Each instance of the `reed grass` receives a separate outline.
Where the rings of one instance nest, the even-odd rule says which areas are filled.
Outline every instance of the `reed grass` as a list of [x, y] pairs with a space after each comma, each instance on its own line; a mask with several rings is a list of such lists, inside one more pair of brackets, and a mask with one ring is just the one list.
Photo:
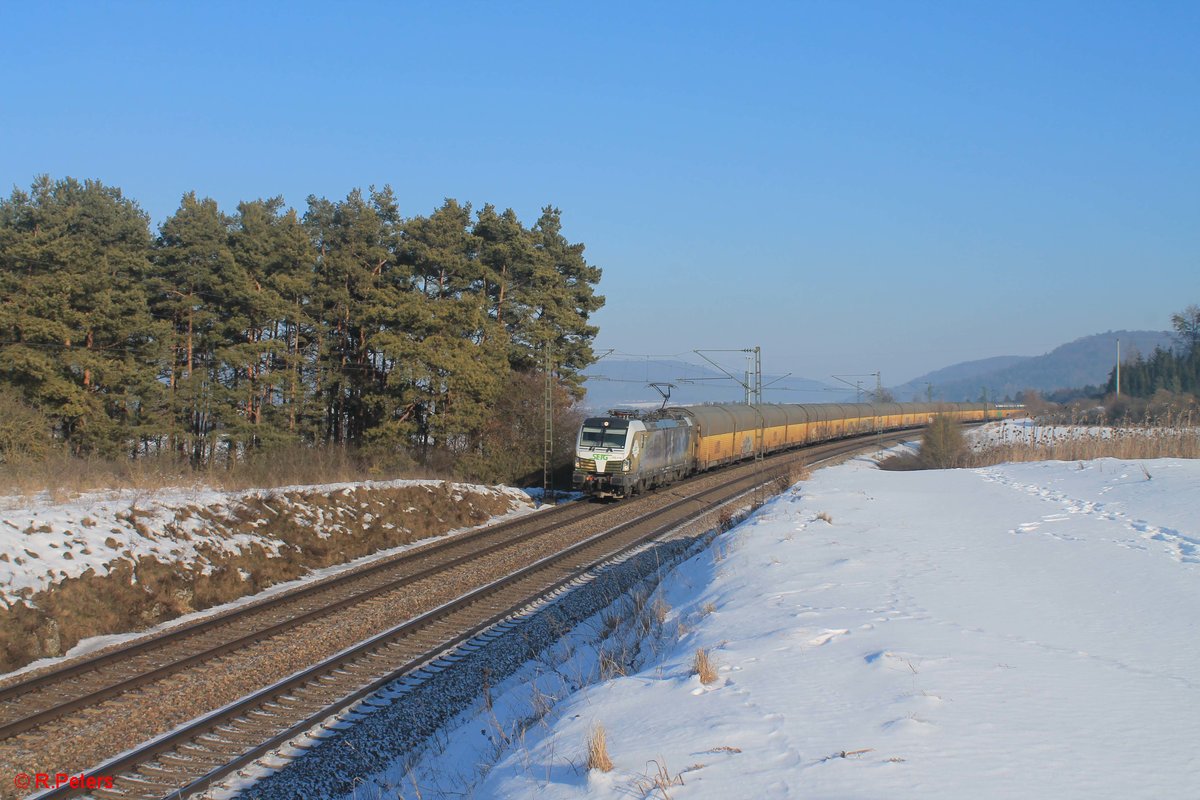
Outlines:
[[988, 466], [1001, 463], [1055, 460], [1064, 461], [1078, 461], [1107, 458], [1130, 460], [1165, 458], [1200, 458], [1200, 429], [1189, 425], [1160, 425], [1139, 423], [1098, 427], [1073, 424], [1024, 428], [1004, 427], [999, 438], [977, 443], [964, 457], [966, 467]]

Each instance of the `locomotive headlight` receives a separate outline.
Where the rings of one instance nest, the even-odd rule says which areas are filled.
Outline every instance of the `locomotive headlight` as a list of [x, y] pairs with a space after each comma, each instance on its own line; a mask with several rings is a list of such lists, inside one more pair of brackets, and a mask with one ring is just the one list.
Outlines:
[[626, 458], [622, 463], [622, 467], [624, 471], [629, 471], [631, 464], [630, 459]]

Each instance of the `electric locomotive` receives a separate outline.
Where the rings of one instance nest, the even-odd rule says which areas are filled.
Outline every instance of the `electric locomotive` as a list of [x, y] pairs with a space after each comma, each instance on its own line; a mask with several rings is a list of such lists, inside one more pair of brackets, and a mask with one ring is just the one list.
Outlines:
[[587, 418], [581, 427], [577, 442], [575, 467], [573, 482], [577, 489], [596, 497], [624, 497], [681, 479], [694, 470], [695, 433], [692, 419], [683, 414], [664, 411], [643, 417], [621, 412], [610, 412], [610, 416]]

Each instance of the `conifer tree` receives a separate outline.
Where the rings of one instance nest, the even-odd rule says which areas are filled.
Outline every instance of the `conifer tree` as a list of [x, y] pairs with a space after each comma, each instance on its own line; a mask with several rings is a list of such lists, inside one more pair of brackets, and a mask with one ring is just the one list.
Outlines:
[[293, 353], [294, 330], [299, 327], [304, 293], [312, 283], [302, 279], [312, 271], [306, 238], [293, 212], [281, 217], [282, 198], [240, 203], [231, 238], [231, 249], [248, 282], [239, 300], [246, 324], [237, 341], [226, 350], [233, 363], [233, 374], [244, 404], [239, 423], [240, 438], [247, 448], [296, 438], [294, 419], [287, 414], [289, 425], [282, 424], [283, 414], [278, 414], [289, 394], [294, 402], [297, 396], [300, 361]]
[[589, 323], [590, 316], [604, 305], [605, 297], [595, 294], [594, 287], [601, 279], [601, 270], [587, 263], [583, 256], [584, 244], [571, 244], [561, 235], [561, 211], [553, 206], [546, 206], [532, 231], [539, 256], [553, 271], [539, 293], [532, 299], [536, 304], [534, 314], [538, 340], [552, 342], [554, 360], [559, 375], [578, 399], [583, 393], [581, 371], [595, 360], [591, 345], [599, 329]]
[[395, 252], [400, 217], [392, 191], [389, 186], [378, 192], [372, 188], [366, 199], [358, 189], [340, 203], [310, 197], [305, 223], [318, 250], [314, 303], [321, 313], [318, 389], [325, 409], [323, 439], [340, 444], [357, 441], [380, 420], [387, 391], [387, 357], [372, 348], [373, 339], [391, 329], [393, 320], [404, 315], [405, 281], [397, 280]]
[[41, 175], [28, 194], [16, 190], [0, 207], [0, 376], [55, 422], [58, 433], [76, 453], [137, 454], [137, 441], [154, 437], [161, 421], [161, 395], [155, 382], [162, 328], [150, 315], [146, 293], [149, 241], [147, 216], [118, 190], [96, 181], [53, 180]]

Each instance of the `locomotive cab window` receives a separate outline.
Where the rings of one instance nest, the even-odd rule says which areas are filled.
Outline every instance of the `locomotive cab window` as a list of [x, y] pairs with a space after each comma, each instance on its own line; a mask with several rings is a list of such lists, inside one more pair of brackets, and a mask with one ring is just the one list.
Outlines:
[[628, 426], [623, 420], [590, 419], [585, 421], [581, 431], [580, 445], [585, 447], [600, 448], [624, 448]]

